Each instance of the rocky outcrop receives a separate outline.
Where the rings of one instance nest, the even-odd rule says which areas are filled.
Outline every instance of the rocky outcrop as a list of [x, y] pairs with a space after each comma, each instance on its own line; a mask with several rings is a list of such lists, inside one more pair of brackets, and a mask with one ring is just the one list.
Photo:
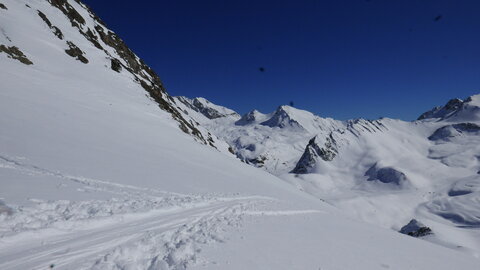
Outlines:
[[117, 59], [116, 58], [112, 58], [111, 61], [111, 69], [115, 71], [120, 73], [122, 69], [122, 65], [120, 61]]
[[400, 233], [408, 235], [414, 237], [423, 237], [434, 233], [432, 231], [431, 229], [415, 219], [412, 219], [409, 223], [401, 228]]
[[19, 61], [24, 64], [28, 65], [32, 65], [34, 63], [33, 62], [29, 60], [19, 48], [15, 46], [12, 46], [8, 47], [4, 45], [0, 45], [0, 52], [6, 53], [8, 56], [8, 57]]
[[84, 52], [79, 48], [72, 42], [71, 41], [67, 41], [67, 45], [69, 46], [69, 49], [66, 49], [65, 52], [72, 57], [80, 61], [85, 64], [86, 64], [89, 62], [87, 58], [84, 56]]
[[377, 162], [371, 167], [369, 168], [365, 174], [365, 176], [368, 176], [368, 181], [373, 181], [377, 180], [383, 183], [392, 183], [396, 185], [400, 185], [401, 184], [407, 180], [407, 178], [405, 174], [391, 167], [380, 167]]
[[303, 154], [293, 170], [290, 172], [297, 174], [305, 174], [311, 172], [315, 165], [319, 160], [330, 161], [334, 159], [338, 152], [335, 139], [333, 137], [331, 132], [328, 138], [326, 138], [324, 143], [319, 142], [317, 136], [311, 139], [307, 145]]
[[[53, 6], [57, 8], [69, 18], [72, 25], [73, 26], [79, 28], [80, 26], [85, 24], [85, 20], [78, 12], [75, 8], [73, 8], [67, 0], [48, 0], [52, 6]], [[81, 2], [77, 0], [76, 0], [79, 4]]]
[[64, 38], [62, 31], [57, 27], [52, 24], [45, 14], [38, 10], [37, 11], [39, 16], [47, 25], [52, 31], [56, 37], [57, 36], [59, 39], [63, 40], [63, 36]]
[[450, 100], [443, 106], [439, 106], [435, 107], [429, 111], [426, 112], [419, 116], [417, 120], [420, 120], [432, 118], [444, 118], [449, 115], [460, 109], [464, 102], [460, 99], [456, 98]]

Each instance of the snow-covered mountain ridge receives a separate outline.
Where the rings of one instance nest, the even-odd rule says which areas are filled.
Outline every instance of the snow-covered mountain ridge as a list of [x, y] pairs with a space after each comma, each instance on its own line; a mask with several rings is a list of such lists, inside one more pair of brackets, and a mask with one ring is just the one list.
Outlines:
[[[285, 106], [269, 116], [254, 111], [243, 131], [235, 128], [244, 125], [240, 116], [221, 106], [213, 106], [203, 99], [179, 102], [169, 96], [154, 73], [89, 9], [78, 0], [0, 0], [0, 269], [96, 269], [118, 270], [135, 269], [161, 270], [211, 269], [478, 269], [479, 259], [458, 251], [471, 251], [478, 238], [453, 230], [448, 243], [463, 244], [462, 248], [446, 248], [383, 228], [346, 216], [341, 204], [319, 193], [330, 190], [333, 197], [339, 194], [335, 189], [317, 188], [327, 181], [318, 181], [316, 174], [287, 174], [295, 166], [307, 143], [317, 134], [316, 142], [324, 145], [327, 134], [335, 140], [336, 153], [330, 163], [344, 156], [351, 138], [341, 138], [342, 130], [351, 125], [352, 135], [374, 127], [372, 123], [360, 121], [343, 122], [315, 117]], [[465, 208], [476, 195], [475, 179], [466, 172], [476, 164], [472, 161], [465, 170], [458, 169], [465, 177], [447, 191], [458, 200], [452, 201], [459, 216], [471, 221], [473, 210]], [[412, 222], [403, 230], [413, 235], [428, 234], [427, 225], [438, 240], [442, 229], [419, 217], [417, 222]], [[266, 167], [277, 173], [283, 170], [282, 178], [241, 162], [230, 152], [240, 153], [255, 160], [258, 154], [264, 155]], [[468, 156], [475, 152], [473, 132], [464, 137], [455, 136], [468, 151], [457, 149]], [[236, 146], [216, 137], [217, 130], [223, 135], [245, 133]], [[424, 209], [431, 209], [448, 217], [443, 201], [431, 201]], [[381, 169], [396, 164], [379, 162], [369, 177], [383, 177]], [[431, 153], [454, 164], [457, 159], [445, 157], [441, 148]], [[453, 130], [472, 130], [473, 126], [450, 124]], [[321, 171], [322, 162], [316, 162], [308, 169], [312, 172]], [[396, 167], [411, 181], [412, 173]], [[273, 130], [277, 131], [271, 139], [263, 135]], [[316, 180], [316, 190], [307, 187]], [[404, 191], [396, 187], [386, 191]], [[348, 177], [341, 184], [351, 184]], [[374, 179], [367, 182], [378, 187]], [[354, 194], [345, 192], [339, 198]], [[275, 116], [275, 121], [264, 123]], [[219, 125], [231, 121], [232, 125]]]
[[[229, 144], [232, 150], [240, 160], [279, 176], [299, 189], [337, 206], [354, 217], [373, 224], [399, 231], [413, 220], [419, 220], [434, 232], [423, 237], [430, 241], [478, 255], [480, 251], [480, 235], [478, 229], [480, 225], [480, 193], [477, 188], [480, 184], [480, 120], [480, 94], [464, 99], [454, 99], [421, 115], [417, 121], [410, 122], [385, 118], [371, 121], [362, 119], [342, 121], [319, 117], [308, 112], [287, 106], [280, 106], [274, 113], [264, 114], [254, 110], [239, 118], [226, 116], [214, 119], [207, 119], [193, 112], [188, 113], [214, 134]], [[462, 234], [466, 242], [450, 235]]]

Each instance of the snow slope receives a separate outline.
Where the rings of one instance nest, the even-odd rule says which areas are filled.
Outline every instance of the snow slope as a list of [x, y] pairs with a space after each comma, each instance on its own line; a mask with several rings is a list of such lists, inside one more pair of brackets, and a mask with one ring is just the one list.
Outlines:
[[[100, 21], [78, 1], [42, 1], [0, 0], [1, 44], [9, 48], [16, 46], [32, 64], [25, 64], [14, 49], [0, 54], [0, 269], [214, 269], [386, 269], [476, 269], [480, 262], [476, 258], [346, 217], [334, 207], [264, 171], [242, 163], [226, 151], [228, 146], [193, 121], [190, 115], [178, 110], [182, 105], [173, 101], [148, 71], [146, 66], [135, 67], [141, 60], [126, 55], [122, 45], [110, 46], [98, 38], [100, 49], [80, 32], [97, 27]], [[37, 9], [49, 19], [50, 26], [41, 18]], [[70, 40], [83, 54], [64, 41]], [[57, 29], [62, 33], [63, 39], [59, 39]], [[99, 30], [91, 32], [100, 37]]]

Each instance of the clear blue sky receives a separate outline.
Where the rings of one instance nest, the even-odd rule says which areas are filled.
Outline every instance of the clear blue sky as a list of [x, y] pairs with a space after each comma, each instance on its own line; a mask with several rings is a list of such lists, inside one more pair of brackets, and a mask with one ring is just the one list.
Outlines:
[[[278, 1], [242, 0], [235, 1], [183, 0], [159, 1], [133, 0], [84, 0], [140, 57], [158, 73], [171, 95], [202, 96], [218, 104], [232, 108], [242, 114], [255, 108], [263, 112], [273, 111], [278, 105], [294, 102], [295, 107], [311, 111], [321, 116], [343, 119], [362, 117], [371, 119], [382, 116], [412, 120], [421, 113], [454, 97], [462, 98], [480, 92], [480, 0], [430, 0], [400, 1], [380, 0]], [[264, 67], [266, 72], [260, 72], [259, 67]]]

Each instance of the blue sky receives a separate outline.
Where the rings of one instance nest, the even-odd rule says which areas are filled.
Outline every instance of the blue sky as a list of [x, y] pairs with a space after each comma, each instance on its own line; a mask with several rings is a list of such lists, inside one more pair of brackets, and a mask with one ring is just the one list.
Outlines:
[[[273, 111], [277, 106], [293, 101], [295, 107], [308, 110], [321, 116], [342, 119], [362, 117], [372, 119], [383, 116], [411, 120], [434, 105], [441, 105], [453, 97], [466, 97], [480, 92], [480, 1], [445, 0], [399, 1], [379, 0], [279, 1], [196, 1], [176, 0], [168, 1], [84, 0], [140, 57], [158, 73], [171, 95], [200, 96], [235, 110], [242, 114], [255, 108], [263, 112]], [[265, 72], [258, 71], [261, 66]]]

